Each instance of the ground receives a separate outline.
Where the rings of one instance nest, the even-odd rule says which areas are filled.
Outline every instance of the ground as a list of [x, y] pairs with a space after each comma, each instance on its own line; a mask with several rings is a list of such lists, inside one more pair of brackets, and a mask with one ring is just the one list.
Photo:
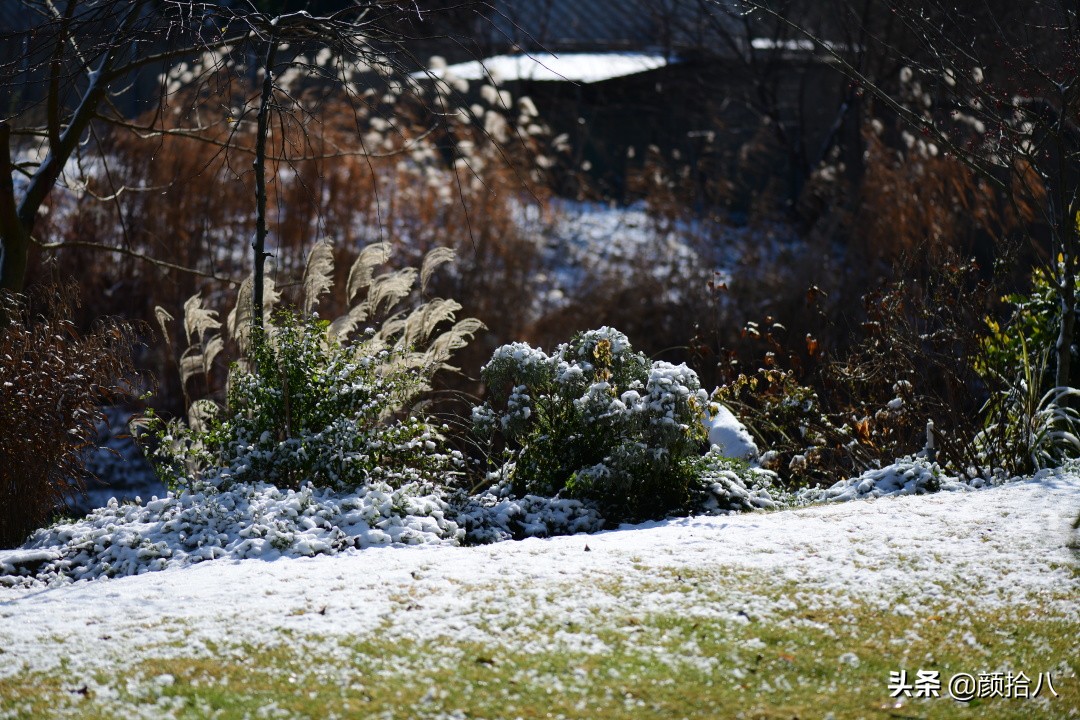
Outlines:
[[[669, 520], [604, 533], [468, 547], [429, 546], [374, 548], [306, 559], [220, 560], [136, 576], [45, 587], [0, 589], [0, 718], [105, 717], [688, 718], [763, 717], [767, 718], [1080, 717], [1080, 553], [1074, 523], [1080, 510], [1080, 474], [1064, 471], [983, 490], [860, 500], [785, 511]], [[950, 684], [966, 672], [977, 685], [966, 703], [950, 697]]]

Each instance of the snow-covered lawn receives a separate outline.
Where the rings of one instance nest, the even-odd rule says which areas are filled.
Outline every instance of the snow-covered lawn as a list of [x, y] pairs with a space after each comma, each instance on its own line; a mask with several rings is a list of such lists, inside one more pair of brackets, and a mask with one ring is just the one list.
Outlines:
[[[779, 512], [667, 520], [603, 533], [470, 547], [377, 547], [312, 558], [217, 560], [130, 577], [44, 587], [0, 589], [0, 717], [545, 717], [793, 717], [1071, 717], [1080, 716], [1080, 537], [1073, 524], [1080, 512], [1080, 474], [1061, 472], [983, 490], [861, 500]], [[1022, 672], [1033, 680], [1049, 672], [1057, 698], [1045, 687], [1035, 699], [979, 699], [964, 704], [947, 697], [950, 676]], [[890, 671], [939, 670], [942, 698], [890, 697]]]

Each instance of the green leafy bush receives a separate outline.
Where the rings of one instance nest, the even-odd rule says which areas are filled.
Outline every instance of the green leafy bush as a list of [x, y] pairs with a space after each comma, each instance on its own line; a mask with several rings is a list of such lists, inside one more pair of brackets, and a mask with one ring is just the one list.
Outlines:
[[[983, 342], [983, 352], [976, 367], [983, 376], [993, 375], [1010, 379], [1023, 377], [1033, 364], [1031, 359], [1036, 357], [1036, 365], [1041, 365], [1039, 376], [1035, 377], [1043, 391], [1052, 384], [1054, 375], [1053, 352], [1057, 339], [1061, 315], [1061, 307], [1054, 281], [1045, 268], [1037, 267], [1032, 272], [1030, 293], [1011, 293], [1001, 299], [1012, 307], [1011, 317], [1002, 324], [991, 318], [986, 319], [988, 333]], [[1075, 362], [1077, 354], [1075, 346], [1072, 351]], [[1080, 277], [1075, 288], [1080, 292]]]
[[[1006, 401], [1005, 406], [1014, 409], [1012, 414], [1006, 414], [1006, 421], [1015, 417], [1015, 422], [1006, 422], [1008, 432], [1014, 433], [1017, 441], [1012, 447], [1017, 447], [1024, 452], [1031, 465], [1021, 468], [1022, 472], [1050, 467], [1059, 467], [1067, 460], [1080, 457], [1080, 412], [1075, 408], [1080, 402], [1080, 391], [1070, 387], [1058, 387], [1046, 392], [1035, 404], [1030, 403], [1028, 394], [1021, 391], [1025, 397], [1020, 403], [1014, 404]], [[977, 446], [986, 437], [995, 437], [996, 422], [988, 425], [986, 433], [975, 438]]]
[[[189, 344], [178, 361], [186, 393], [188, 383], [201, 375], [210, 383], [215, 361], [228, 342], [238, 351], [238, 360], [230, 365], [224, 406], [207, 397], [190, 403], [187, 421], [150, 419], [159, 442], [155, 453], [164, 482], [173, 487], [212, 477], [217, 482], [262, 481], [295, 488], [307, 480], [318, 486], [347, 490], [378, 482], [395, 488], [414, 483], [443, 483], [464, 463], [459, 453], [440, 451], [440, 430], [406, 410], [430, 385], [431, 378], [483, 325], [475, 319], [454, 320], [460, 304], [436, 297], [407, 310], [407, 301], [423, 294], [436, 268], [454, 259], [451, 251], [439, 247], [427, 253], [421, 267], [375, 273], [390, 257], [390, 247], [382, 243], [366, 246], [352, 265], [344, 288], [346, 312], [332, 321], [319, 320], [314, 311], [322, 296], [334, 290], [334, 257], [330, 241], [320, 241], [310, 252], [304, 275], [302, 313], [270, 312], [281, 296], [268, 280], [262, 325], [254, 323], [250, 278], [240, 286], [233, 311], [228, 314], [223, 335], [216, 311], [204, 307], [198, 294], [184, 304], [184, 334]], [[157, 315], [167, 338], [170, 315], [159, 307]]]
[[394, 349], [374, 347], [370, 335], [353, 344], [343, 344], [328, 333], [329, 322], [280, 313], [268, 331], [254, 330], [250, 355], [251, 372], [237, 369], [231, 375], [226, 408], [203, 401], [194, 424], [170, 423], [161, 430], [158, 456], [170, 485], [185, 484], [190, 476], [210, 477], [227, 482], [262, 481], [285, 487], [298, 487], [302, 481], [337, 490], [349, 490], [382, 481], [397, 489], [411, 483], [441, 483], [464, 462], [458, 453], [439, 451], [438, 430], [417, 417], [394, 418], [394, 412], [416, 394], [427, 380], [425, 372], [406, 363], [393, 362]]
[[[976, 368], [991, 393], [982, 411], [984, 426], [975, 439], [974, 447], [987, 465], [1010, 474], [1025, 474], [1039, 468], [1059, 466], [1068, 459], [1080, 456], [1080, 413], [1077, 409], [1080, 391], [1072, 387], [1055, 387], [1055, 348], [1062, 314], [1054, 279], [1045, 268], [1036, 268], [1032, 273], [1032, 286], [1029, 294], [1015, 293], [1001, 299], [1013, 307], [1009, 317], [1003, 324], [986, 318], [988, 332], [984, 337]], [[1076, 347], [1072, 351], [1075, 365]]]
[[708, 396], [700, 387], [696, 374], [686, 366], [652, 361], [632, 349], [626, 335], [607, 327], [577, 335], [550, 355], [521, 342], [499, 347], [481, 373], [489, 391], [489, 401], [474, 409], [473, 418], [477, 431], [495, 440], [501, 435], [507, 456], [503, 469], [510, 477], [516, 494], [561, 495], [595, 501], [609, 521], [655, 518], [689, 506], [700, 483], [701, 455], [707, 436], [702, 420]]
[[1034, 364], [1028, 361], [1013, 379], [994, 375], [995, 388], [983, 409], [984, 427], [975, 437], [974, 446], [979, 456], [989, 468], [1003, 471], [1009, 475], [1026, 474], [1034, 470], [1062, 465], [1066, 460], [1080, 456], [1080, 413], [1077, 408], [1080, 390], [1069, 387], [1054, 387], [1043, 394], [1042, 385], [1049, 384], [1046, 379], [1045, 361]]

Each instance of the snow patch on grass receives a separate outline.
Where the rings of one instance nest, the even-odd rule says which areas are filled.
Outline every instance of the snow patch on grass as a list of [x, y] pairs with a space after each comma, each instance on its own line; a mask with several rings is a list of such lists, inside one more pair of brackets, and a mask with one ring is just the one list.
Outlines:
[[[0, 589], [0, 677], [59, 667], [73, 674], [116, 663], [123, 667], [142, 658], [212, 656], [222, 644], [294, 643], [307, 636], [330, 648], [344, 639], [376, 638], [403, 643], [481, 643], [487, 646], [603, 654], [614, 636], [636, 638], [634, 626], [662, 616], [739, 623], [774, 621], [816, 623], [805, 612], [840, 612], [857, 604], [892, 618], [902, 607], [917, 615], [932, 607], [935, 614], [1031, 608], [1075, 624], [1080, 618], [1075, 599], [1080, 589], [1075, 552], [1065, 547], [1080, 506], [1080, 475], [1060, 472], [971, 493], [942, 493], [813, 506], [791, 511], [673, 519], [594, 534], [498, 543], [477, 547], [451, 547], [435, 542], [413, 547], [375, 547], [307, 558], [224, 559], [107, 581]], [[648, 640], [626, 640], [628, 651], [650, 653]]]

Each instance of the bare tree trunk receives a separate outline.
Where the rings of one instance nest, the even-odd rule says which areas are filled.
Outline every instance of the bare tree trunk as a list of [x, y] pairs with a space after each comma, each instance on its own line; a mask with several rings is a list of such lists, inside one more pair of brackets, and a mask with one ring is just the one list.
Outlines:
[[3, 244], [3, 263], [0, 269], [0, 289], [22, 292], [25, 282], [25, 278], [28, 262], [28, 253], [30, 242], [30, 233], [18, 222], [9, 227], [5, 225], [0, 231], [0, 240]]
[[21, 292], [23, 288], [26, 269], [30, 230], [25, 228], [18, 214], [15, 195], [10, 154], [10, 140], [11, 128], [7, 122], [0, 122], [0, 241], [3, 247], [3, 254], [0, 260], [0, 288]]
[[252, 245], [253, 251], [253, 265], [252, 322], [254, 327], [262, 327], [263, 319], [265, 259], [270, 255], [265, 251], [267, 233], [266, 220], [266, 146], [269, 124], [269, 112], [273, 91], [273, 72], [272, 68], [277, 48], [276, 40], [272, 35], [268, 41], [268, 46], [264, 66], [264, 73], [259, 110], [257, 118], [257, 131], [254, 162], [256, 205], [256, 236]]
[[[1058, 336], [1055, 345], [1056, 372], [1054, 381], [1056, 387], [1072, 387], [1071, 363], [1076, 321], [1076, 274], [1080, 260], [1078, 256], [1078, 236], [1079, 232], [1075, 189], [1070, 202], [1069, 196], [1067, 164], [1069, 155], [1065, 136], [1066, 132], [1065, 124], [1070, 115], [1070, 93], [1062, 91], [1060, 110], [1054, 127], [1057, 156], [1056, 219], [1058, 226], [1060, 269], [1052, 275], [1057, 281], [1061, 313]], [[1058, 257], [1052, 257], [1051, 262], [1056, 264]]]
[[[0, 271], [0, 288], [21, 291], [24, 285], [28, 251], [38, 212], [48, 195], [52, 191], [64, 168], [96, 114], [98, 107], [108, 94], [111, 75], [126, 43], [126, 32], [138, 19], [146, 0], [132, 4], [93, 72], [88, 73], [89, 81], [67, 123], [61, 133], [60, 104], [56, 96], [58, 84], [51, 81], [48, 103], [48, 155], [31, 177], [26, 193], [20, 202], [15, 202], [10, 151], [10, 125], [0, 123], [0, 228], [0, 239], [5, 247]], [[62, 33], [57, 42], [60, 47], [68, 41]]]

